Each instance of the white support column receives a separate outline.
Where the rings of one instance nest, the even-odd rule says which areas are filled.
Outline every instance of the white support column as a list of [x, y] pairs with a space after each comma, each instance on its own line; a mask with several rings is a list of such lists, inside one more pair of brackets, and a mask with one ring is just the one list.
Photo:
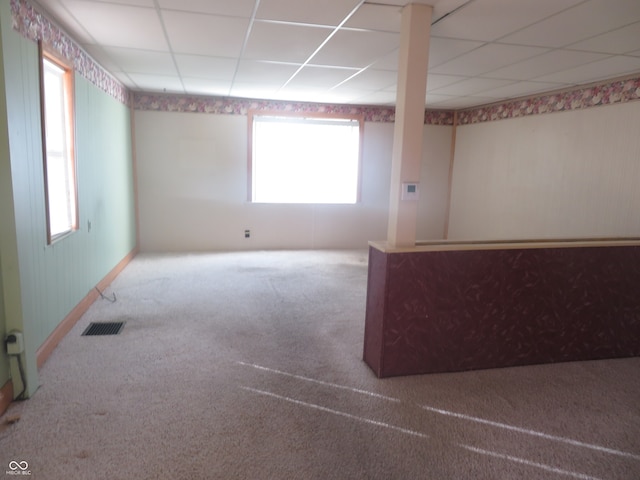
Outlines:
[[388, 231], [388, 245], [394, 247], [414, 247], [416, 240], [417, 218], [417, 198], [402, 198], [403, 183], [419, 183], [422, 152], [422, 144], [425, 110], [426, 87], [432, 6], [418, 4], [408, 4], [403, 8], [401, 34], [394, 134]]

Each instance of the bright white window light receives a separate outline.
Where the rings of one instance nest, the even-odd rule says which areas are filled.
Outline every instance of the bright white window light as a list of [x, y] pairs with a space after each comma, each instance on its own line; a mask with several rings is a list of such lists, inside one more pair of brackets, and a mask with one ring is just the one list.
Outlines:
[[73, 151], [73, 122], [69, 96], [68, 78], [72, 73], [44, 57], [43, 60], [43, 79], [45, 166], [49, 242], [75, 229], [77, 224], [76, 191]]
[[253, 124], [252, 201], [258, 203], [298, 203], [355, 204], [358, 199], [358, 188], [360, 136], [359, 120], [343, 119], [264, 116], [255, 115]]

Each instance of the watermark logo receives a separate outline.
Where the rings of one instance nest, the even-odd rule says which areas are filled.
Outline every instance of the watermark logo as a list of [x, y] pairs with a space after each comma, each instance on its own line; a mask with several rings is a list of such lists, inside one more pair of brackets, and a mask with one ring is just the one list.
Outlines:
[[8, 466], [9, 470], [5, 471], [7, 475], [31, 475], [31, 471], [29, 469], [29, 465], [27, 461], [19, 461], [11, 460]]

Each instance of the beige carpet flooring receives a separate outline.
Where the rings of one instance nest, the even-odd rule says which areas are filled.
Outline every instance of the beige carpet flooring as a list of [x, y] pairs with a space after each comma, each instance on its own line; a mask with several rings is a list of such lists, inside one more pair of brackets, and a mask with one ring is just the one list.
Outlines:
[[[45, 479], [474, 479], [565, 479], [640, 480], [640, 358], [536, 366], [444, 374], [377, 379], [362, 361], [367, 265], [365, 251], [290, 251], [173, 255], [139, 255], [104, 293], [117, 301], [98, 300], [54, 352], [40, 372], [41, 386], [31, 400], [13, 404], [0, 422], [0, 478], [24, 478], [10, 475], [18, 462], [27, 462], [30, 478]], [[80, 336], [90, 322], [127, 321], [120, 336]], [[20, 420], [6, 426], [6, 419]]]

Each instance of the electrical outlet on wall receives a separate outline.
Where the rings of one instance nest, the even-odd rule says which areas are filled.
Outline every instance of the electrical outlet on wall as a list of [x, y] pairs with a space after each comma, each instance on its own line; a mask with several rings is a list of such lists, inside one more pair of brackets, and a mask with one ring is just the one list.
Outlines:
[[6, 351], [8, 355], [17, 355], [21, 354], [24, 350], [24, 342], [22, 333], [16, 330], [9, 332], [5, 339]]
[[249, 231], [248, 229], [244, 231], [244, 234], [245, 238], [250, 238], [250, 229]]

